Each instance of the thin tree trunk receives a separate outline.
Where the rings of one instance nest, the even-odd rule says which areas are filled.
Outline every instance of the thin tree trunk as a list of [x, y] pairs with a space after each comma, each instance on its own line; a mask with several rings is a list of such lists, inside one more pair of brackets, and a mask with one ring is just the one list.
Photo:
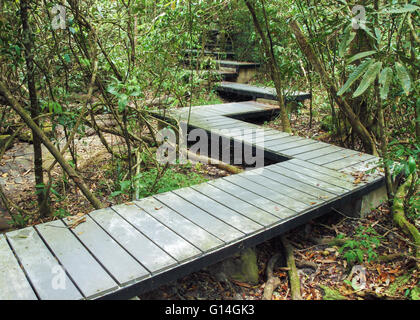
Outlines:
[[[282, 87], [282, 83], [278, 66], [275, 58], [271, 41], [270, 31], [267, 29], [267, 36], [264, 32], [258, 20], [254, 6], [250, 2], [249, 0], [244, 0], [247, 7], [252, 17], [254, 25], [262, 41], [264, 51], [266, 55], [269, 59], [269, 64], [270, 74], [275, 86], [277, 93], [281, 121], [282, 123], [283, 131], [291, 133], [292, 131], [285, 104], [285, 100], [283, 94]], [[266, 26], [268, 26], [267, 16], [265, 15]]]
[[[20, 12], [22, 27], [23, 42], [25, 49], [25, 57], [27, 72], [27, 80], [30, 99], [30, 114], [35, 124], [39, 127], [39, 120], [37, 119], [39, 115], [39, 106], [35, 83], [35, 71], [33, 57], [33, 36], [28, 22], [29, 0], [20, 0]], [[48, 202], [45, 198], [47, 196], [44, 192], [44, 187], [42, 149], [41, 141], [34, 131], [32, 130], [34, 154], [34, 161], [35, 181], [37, 192], [37, 198], [41, 217], [45, 217], [50, 213]]]
[[300, 27], [296, 21], [291, 20], [289, 25], [296, 38], [297, 41], [302, 51], [314, 68], [320, 75], [320, 79], [323, 84], [330, 93], [341, 110], [345, 115], [351, 124], [354, 131], [359, 135], [369, 152], [377, 157], [378, 154], [375, 142], [371, 135], [354, 112], [349, 104], [343, 99], [337, 95], [338, 91], [333, 82], [321, 64], [313, 49], [306, 38], [303, 34]]

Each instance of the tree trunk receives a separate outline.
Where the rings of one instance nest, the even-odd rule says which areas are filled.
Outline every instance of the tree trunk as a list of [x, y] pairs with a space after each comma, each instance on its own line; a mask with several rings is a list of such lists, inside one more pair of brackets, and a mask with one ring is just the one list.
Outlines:
[[273, 48], [271, 41], [271, 37], [270, 32], [268, 28], [268, 23], [266, 15], [264, 14], [264, 17], [267, 30], [267, 34], [264, 33], [260, 23], [258, 20], [254, 6], [251, 4], [249, 0], [244, 0], [247, 7], [252, 17], [254, 25], [262, 41], [263, 48], [267, 57], [269, 58], [269, 64], [270, 74], [275, 86], [277, 93], [279, 107], [280, 111], [280, 115], [282, 126], [284, 131], [288, 133], [292, 133], [292, 131], [285, 104], [285, 100], [283, 94], [282, 88], [282, 84], [280, 72], [275, 58]]
[[349, 104], [343, 99], [337, 95], [338, 90], [323, 67], [308, 41], [301, 31], [300, 27], [296, 21], [291, 20], [289, 25], [296, 38], [297, 41], [303, 53], [316, 71], [319, 73], [321, 81], [334, 99], [340, 109], [345, 115], [351, 124], [354, 131], [359, 135], [368, 151], [377, 157], [378, 154], [375, 142], [371, 135], [354, 112]]
[[[20, 0], [20, 12], [22, 27], [23, 42], [25, 49], [25, 56], [27, 72], [27, 80], [30, 99], [30, 113], [35, 124], [39, 127], [39, 121], [37, 118], [39, 115], [39, 107], [35, 81], [35, 71], [33, 57], [33, 37], [28, 20], [29, 0]], [[46, 195], [44, 192], [44, 187], [42, 151], [42, 145], [40, 139], [32, 129], [34, 156], [34, 161], [35, 181], [37, 192], [38, 203], [41, 217], [49, 215], [49, 211], [48, 199], [45, 199]]]

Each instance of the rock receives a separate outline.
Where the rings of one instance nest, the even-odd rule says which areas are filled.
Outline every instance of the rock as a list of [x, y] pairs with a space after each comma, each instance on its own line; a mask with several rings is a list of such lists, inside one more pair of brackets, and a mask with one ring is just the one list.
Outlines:
[[212, 266], [208, 267], [209, 272], [213, 274], [220, 282], [225, 282], [226, 277], [240, 282], [248, 283], [252, 285], [258, 284], [259, 277], [258, 272], [257, 258], [256, 256], [255, 249], [249, 248], [227, 259]]

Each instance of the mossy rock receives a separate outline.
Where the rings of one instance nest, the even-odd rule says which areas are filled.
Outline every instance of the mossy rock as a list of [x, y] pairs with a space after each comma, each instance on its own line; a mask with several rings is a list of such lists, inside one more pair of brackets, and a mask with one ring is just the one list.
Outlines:
[[259, 277], [257, 259], [255, 249], [249, 248], [215, 265], [208, 268], [211, 273], [218, 274], [222, 274], [231, 279], [241, 282], [248, 283], [252, 285], [258, 284]]

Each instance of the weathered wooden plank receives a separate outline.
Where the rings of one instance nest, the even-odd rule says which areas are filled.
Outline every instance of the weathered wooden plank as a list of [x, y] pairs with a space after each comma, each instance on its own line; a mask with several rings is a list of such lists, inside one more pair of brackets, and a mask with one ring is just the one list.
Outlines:
[[84, 298], [75, 286], [55, 257], [51, 253], [33, 227], [23, 229], [14, 231], [7, 234], [7, 237], [14, 251], [19, 259], [39, 298], [45, 300], [62, 300], [66, 299], [77, 300]]
[[295, 214], [296, 212], [262, 196], [258, 194], [252, 192], [247, 189], [243, 188], [224, 179], [218, 179], [210, 181], [208, 183], [234, 196], [239, 199], [241, 199], [264, 210], [281, 219], [287, 218]]
[[151, 197], [149, 197], [133, 202], [153, 217], [173, 230], [185, 239], [189, 241], [202, 251], [205, 252], [215, 249], [222, 246], [223, 242], [202, 228], [198, 226], [161, 203]]
[[303, 140], [299, 140], [281, 144], [279, 145], [272, 146], [271, 145], [270, 150], [278, 152], [281, 152], [286, 151], [293, 148], [300, 147], [316, 143], [316, 141], [309, 139], [305, 139]]
[[223, 178], [224, 179], [235, 184], [244, 188], [252, 192], [267, 198], [285, 207], [297, 212], [303, 211], [310, 206], [302, 201], [297, 200], [277, 191], [279, 186], [277, 185], [275, 189], [271, 188], [271, 186], [267, 186], [257, 183], [250, 179], [246, 179], [243, 175], [235, 175], [227, 177]]
[[320, 165], [324, 165], [331, 162], [338, 160], [357, 154], [357, 152], [352, 150], [346, 149], [342, 149], [336, 152], [315, 158], [310, 159], [307, 161]]
[[27, 279], [26, 278], [24, 273], [15, 257], [4, 236], [0, 234], [0, 300], [36, 300], [37, 297]]
[[211, 215], [185, 200], [181, 197], [171, 192], [155, 195], [154, 197], [165, 205], [172, 209], [220, 239], [228, 243], [236, 240], [244, 236], [243, 233]]
[[[315, 188], [323, 190], [336, 195], [342, 195], [348, 192], [348, 190], [321, 180], [313, 178], [307, 175], [303, 171], [297, 172], [291, 170], [286, 167], [281, 166], [281, 163], [277, 164], [266, 167], [267, 170], [272, 171], [292, 179], [299, 182], [307, 184]], [[274, 175], [273, 178], [277, 178]], [[332, 180], [334, 179], [329, 179]]]
[[[260, 181], [268, 184], [274, 186], [272, 183], [273, 180], [276, 184], [280, 184], [282, 189], [291, 197], [298, 199], [305, 199], [309, 204], [313, 204], [314, 200], [317, 202], [328, 200], [334, 197], [335, 195], [318, 187], [314, 187], [304, 182], [293, 179], [268, 169], [269, 168], [264, 168], [264, 170], [261, 170], [261, 174], [258, 179]], [[270, 179], [271, 181], [266, 180], [266, 178]]]
[[[209, 124], [225, 124], [235, 122], [239, 121], [236, 119], [224, 116], [210, 117], [205, 117], [201, 116], [201, 120], [206, 123]], [[198, 118], [198, 115], [197, 116]]]
[[[355, 188], [358, 187], [358, 188], [362, 187], [367, 184], [372, 183], [379, 180], [384, 178], [384, 173], [383, 173], [377, 169], [378, 163], [378, 158], [372, 158], [374, 159], [364, 161], [348, 167], [347, 166], [339, 171], [349, 175], [354, 182]], [[361, 173], [363, 175], [363, 179], [359, 179]]]
[[[287, 180], [280, 176], [274, 173], [263, 168], [261, 171], [261, 174], [247, 174], [242, 175], [243, 177], [261, 185], [271, 189], [288, 196], [296, 201], [302, 202], [310, 206], [321, 203], [326, 200], [322, 200], [316, 195], [312, 195], [308, 193], [302, 191], [297, 188], [289, 187], [289, 183], [293, 183], [294, 186], [296, 183], [292, 181], [292, 179]], [[274, 175], [276, 180], [277, 178], [279, 181], [272, 180]], [[303, 188], [303, 186], [299, 185], [299, 188]]]
[[324, 155], [331, 154], [341, 150], [341, 148], [334, 146], [330, 146], [320, 149], [313, 150], [298, 154], [295, 155], [294, 158], [302, 160], [307, 160], [323, 156]]
[[279, 221], [278, 217], [274, 216], [271, 214], [244, 201], [233, 196], [215, 187], [208, 183], [194, 186], [191, 187], [205, 195], [209, 198], [216, 201], [256, 222], [265, 226], [268, 226], [278, 222]]
[[117, 289], [118, 285], [94, 258], [83, 246], [69, 229], [65, 225], [61, 220], [55, 221], [35, 226], [44, 240], [78, 287], [86, 298], [93, 298], [101, 294]]
[[310, 151], [319, 150], [331, 146], [327, 144], [321, 142], [317, 142], [315, 143], [298, 147], [292, 148], [288, 150], [283, 150], [282, 153], [285, 154], [289, 156], [294, 156], [299, 154], [308, 152]]
[[350, 156], [343, 159], [328, 163], [324, 165], [326, 167], [331, 169], [338, 170], [342, 169], [346, 167], [351, 166], [364, 161], [373, 159], [377, 158], [375, 156], [367, 154], [362, 154], [358, 153]]
[[305, 168], [322, 173], [328, 176], [334, 177], [352, 183], [354, 180], [352, 176], [338, 171], [327, 168], [326, 167], [314, 164], [307, 161], [303, 161], [295, 158], [287, 161], [289, 163]]
[[281, 145], [287, 143], [296, 141], [300, 140], [304, 140], [305, 139], [297, 136], [288, 135], [288, 136], [281, 137], [278, 139], [270, 141], [266, 143], [265, 144], [266, 148], [271, 149], [271, 147]]
[[203, 194], [191, 188], [183, 188], [172, 191], [176, 194], [181, 197], [185, 200], [193, 204], [224, 222], [246, 234], [250, 234], [262, 229], [263, 229], [263, 226], [249, 219], [219, 203], [213, 201]]
[[299, 174], [303, 174], [309, 177], [314, 178], [314, 181], [326, 182], [326, 183], [334, 185], [341, 188], [346, 192], [355, 188], [354, 184], [348, 181], [341, 178], [336, 177], [332, 177], [321, 172], [293, 164], [291, 161], [287, 161], [279, 163], [278, 162], [278, 166], [283, 167], [289, 170], [290, 174], [298, 173]]
[[[73, 229], [74, 233], [84, 245], [111, 275], [117, 280], [120, 285], [125, 285], [131, 282], [140, 280], [146, 277], [150, 276], [149, 272], [142, 266], [123, 248], [109, 235], [89, 216], [86, 216], [86, 221], [80, 224]], [[66, 218], [62, 220], [69, 226], [71, 225], [72, 221]]]
[[89, 214], [95, 221], [123, 247], [139, 262], [150, 272], [153, 273], [161, 271], [176, 265], [177, 263], [175, 259], [170, 256], [163, 250], [147, 238], [124, 219], [109, 208], [98, 210]]
[[133, 204], [124, 204], [111, 207], [115, 211], [146, 236], [179, 262], [191, 259], [201, 254], [201, 251], [188, 242], [161, 223], [149, 215], [137, 206]]
[[236, 122], [232, 122], [228, 124], [212, 125], [208, 127], [211, 127], [213, 129], [231, 129], [233, 128], [246, 129], [261, 130], [261, 128], [257, 125], [250, 123], [242, 121], [236, 120]]

